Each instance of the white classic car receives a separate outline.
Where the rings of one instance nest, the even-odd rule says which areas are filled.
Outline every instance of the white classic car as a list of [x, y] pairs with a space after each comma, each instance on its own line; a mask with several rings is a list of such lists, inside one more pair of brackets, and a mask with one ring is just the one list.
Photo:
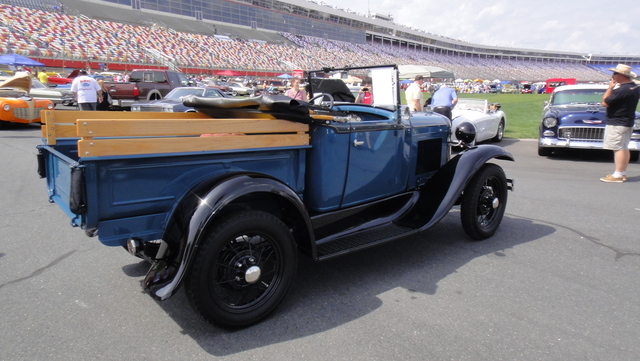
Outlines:
[[[476, 129], [476, 142], [481, 142], [489, 140], [496, 142], [502, 141], [506, 124], [506, 115], [500, 108], [500, 104], [496, 103], [490, 103], [485, 99], [459, 98], [457, 105], [452, 109], [452, 129], [456, 129], [461, 123], [466, 122], [473, 124]], [[451, 140], [456, 141], [454, 133]]]

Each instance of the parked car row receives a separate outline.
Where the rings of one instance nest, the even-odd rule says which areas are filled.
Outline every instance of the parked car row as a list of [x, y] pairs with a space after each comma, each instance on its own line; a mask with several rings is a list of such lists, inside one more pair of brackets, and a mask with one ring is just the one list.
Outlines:
[[[32, 98], [37, 99], [49, 100], [56, 105], [59, 104], [67, 105], [74, 100], [72, 92], [67, 89], [59, 89], [47, 87], [38, 80], [34, 78], [30, 78], [29, 88], [28, 93]], [[0, 74], [0, 82], [6, 81], [14, 77], [5, 71]]]

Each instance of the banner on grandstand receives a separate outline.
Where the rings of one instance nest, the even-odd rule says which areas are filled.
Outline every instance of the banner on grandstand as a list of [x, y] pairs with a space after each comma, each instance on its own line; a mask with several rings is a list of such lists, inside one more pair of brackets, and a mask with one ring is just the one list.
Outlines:
[[302, 79], [304, 75], [303, 74], [303, 70], [299, 69], [295, 69], [297, 70], [293, 70], [292, 73], [293, 77], [296, 77]]

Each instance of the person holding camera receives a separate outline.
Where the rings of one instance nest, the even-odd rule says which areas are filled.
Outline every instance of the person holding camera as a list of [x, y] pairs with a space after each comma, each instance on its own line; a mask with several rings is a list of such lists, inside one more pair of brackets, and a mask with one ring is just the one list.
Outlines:
[[635, 112], [640, 96], [640, 87], [632, 80], [638, 76], [632, 71], [630, 66], [622, 64], [618, 64], [616, 68], [608, 69], [613, 72], [609, 85], [602, 98], [602, 104], [606, 109], [606, 119], [604, 135], [604, 149], [612, 150], [614, 153], [614, 158], [615, 170], [613, 174], [609, 174], [599, 180], [603, 182], [612, 183], [624, 183], [627, 179], [626, 174], [626, 170], [630, 160], [629, 142], [631, 138], [635, 117]]
[[367, 77], [363, 79], [363, 86], [358, 93], [357, 97], [355, 101], [357, 103], [366, 104], [370, 105], [373, 104], [373, 97], [371, 89], [372, 89], [372, 82], [371, 78]]

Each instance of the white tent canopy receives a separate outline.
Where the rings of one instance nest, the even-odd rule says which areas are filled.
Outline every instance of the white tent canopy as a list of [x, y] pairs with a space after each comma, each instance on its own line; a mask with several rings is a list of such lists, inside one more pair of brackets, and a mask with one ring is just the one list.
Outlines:
[[414, 65], [399, 65], [400, 79], [413, 79], [419, 74], [426, 78], [447, 78], [454, 79], [454, 72], [441, 68], [432, 66]]

